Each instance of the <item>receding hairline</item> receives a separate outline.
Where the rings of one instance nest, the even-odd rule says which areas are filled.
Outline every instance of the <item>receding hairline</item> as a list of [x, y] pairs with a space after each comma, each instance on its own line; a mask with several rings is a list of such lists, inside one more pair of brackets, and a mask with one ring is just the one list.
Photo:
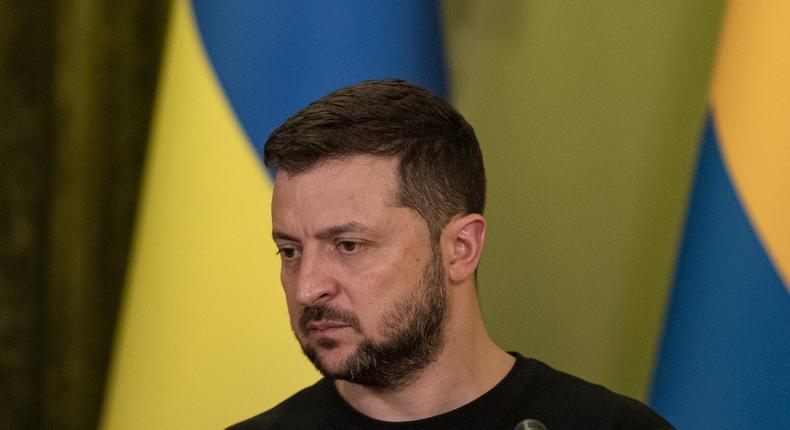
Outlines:
[[365, 153], [354, 153], [335, 156], [328, 156], [317, 160], [308, 166], [298, 169], [293, 169], [279, 168], [275, 170], [274, 187], [277, 188], [277, 179], [282, 174], [286, 175], [286, 180], [303, 175], [308, 174], [329, 164], [347, 162], [354, 159], [369, 158], [373, 162], [377, 160], [392, 162], [391, 170], [393, 175], [393, 180], [388, 185], [386, 204], [394, 208], [406, 208], [411, 210], [424, 219], [424, 218], [419, 212], [405, 204], [402, 200], [403, 183], [401, 172], [401, 158], [397, 155], [377, 155]]
[[348, 161], [348, 160], [361, 157], [384, 160], [396, 160], [395, 169], [397, 175], [402, 159], [403, 158], [395, 154], [374, 154], [363, 152], [350, 152], [339, 154], [331, 154], [317, 158], [312, 162], [303, 166], [296, 167], [284, 166], [278, 166], [274, 168], [275, 176], [282, 172], [290, 176], [295, 176], [307, 173], [319, 168], [328, 163]]

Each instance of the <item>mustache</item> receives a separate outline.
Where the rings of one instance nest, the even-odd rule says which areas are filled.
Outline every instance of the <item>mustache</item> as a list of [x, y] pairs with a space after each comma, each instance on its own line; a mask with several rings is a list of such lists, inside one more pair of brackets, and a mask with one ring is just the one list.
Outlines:
[[325, 320], [339, 322], [345, 324], [358, 331], [359, 331], [359, 321], [355, 314], [349, 311], [330, 307], [325, 305], [316, 305], [312, 306], [306, 306], [303, 310], [299, 320], [299, 327], [304, 334], [308, 331], [308, 324], [311, 322]]

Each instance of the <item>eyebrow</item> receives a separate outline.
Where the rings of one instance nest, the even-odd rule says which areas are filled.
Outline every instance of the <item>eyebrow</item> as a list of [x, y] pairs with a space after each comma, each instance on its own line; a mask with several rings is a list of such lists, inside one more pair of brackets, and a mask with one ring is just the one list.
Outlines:
[[276, 230], [273, 230], [272, 235], [273, 240], [276, 241], [280, 240], [285, 241], [298, 241], [297, 239], [284, 233], [280, 232]]
[[[317, 238], [323, 240], [330, 239], [338, 235], [346, 233], [363, 233], [373, 231], [370, 227], [358, 222], [350, 222], [345, 224], [330, 227], [319, 232], [314, 236]], [[280, 240], [299, 242], [299, 240], [294, 237], [282, 232], [273, 229], [272, 236], [275, 241]]]

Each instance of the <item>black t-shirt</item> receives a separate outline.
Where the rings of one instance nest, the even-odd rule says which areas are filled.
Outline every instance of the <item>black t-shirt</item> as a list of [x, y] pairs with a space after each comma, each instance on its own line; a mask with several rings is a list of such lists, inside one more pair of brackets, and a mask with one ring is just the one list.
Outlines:
[[638, 401], [612, 392], [605, 388], [553, 369], [540, 361], [516, 355], [516, 364], [502, 381], [489, 391], [471, 402], [456, 409], [437, 416], [410, 422], [385, 422], [368, 417], [355, 410], [341, 398], [331, 380], [324, 378], [268, 411], [233, 426], [228, 430], [298, 429], [333, 429], [352, 430], [375, 429], [403, 429], [440, 430], [457, 429], [514, 430], [519, 423], [527, 419], [533, 419], [542, 422], [548, 430], [579, 429], [672, 429], [669, 423]]

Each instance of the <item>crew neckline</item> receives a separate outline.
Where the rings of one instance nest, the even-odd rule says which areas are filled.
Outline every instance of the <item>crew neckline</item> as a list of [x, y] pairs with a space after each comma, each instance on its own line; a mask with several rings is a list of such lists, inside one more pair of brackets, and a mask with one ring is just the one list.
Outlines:
[[507, 352], [516, 359], [512, 367], [504, 377], [492, 388], [471, 401], [457, 408], [435, 416], [411, 421], [383, 421], [368, 416], [360, 412], [347, 403], [338, 392], [332, 380], [325, 378], [321, 382], [327, 385], [334, 400], [341, 409], [345, 411], [353, 422], [361, 426], [380, 429], [395, 429], [408, 428], [412, 429], [433, 428], [453, 429], [458, 428], [468, 428], [470, 420], [483, 416], [485, 412], [494, 408], [502, 395], [511, 391], [512, 387], [528, 383], [530, 365], [534, 361], [524, 357], [516, 352]]

